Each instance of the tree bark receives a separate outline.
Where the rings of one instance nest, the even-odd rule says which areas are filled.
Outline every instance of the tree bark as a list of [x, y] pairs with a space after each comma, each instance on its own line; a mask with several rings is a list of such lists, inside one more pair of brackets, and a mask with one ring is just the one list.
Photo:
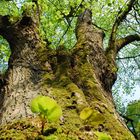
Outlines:
[[[1, 114], [0, 119], [2, 124], [9, 124], [9, 127], [5, 127], [10, 130], [13, 128], [17, 130], [14, 135], [12, 130], [7, 137], [11, 138], [15, 135], [21, 134], [22, 139], [35, 138], [34, 131], [28, 130], [32, 134], [31, 136], [25, 132], [26, 128], [21, 128], [23, 124], [17, 129], [15, 124], [13, 125], [8, 123], [14, 122], [16, 120], [21, 120], [24, 118], [37, 128], [40, 128], [36, 122], [36, 116], [31, 113], [30, 106], [31, 100], [38, 95], [45, 95], [54, 98], [62, 108], [63, 112], [63, 115], [59, 122], [47, 124], [46, 129], [52, 128], [59, 139], [89, 140], [98, 139], [95, 133], [96, 131], [108, 133], [114, 140], [133, 140], [135, 139], [128, 129], [123, 121], [116, 111], [112, 96], [111, 88], [117, 77], [117, 68], [114, 59], [105, 54], [103, 47], [103, 39], [104, 35], [103, 32], [92, 24], [92, 15], [91, 11], [87, 9], [78, 17], [76, 31], [77, 42], [74, 48], [69, 51], [64, 48], [64, 46], [60, 46], [58, 50], [53, 50], [46, 47], [44, 43], [40, 38], [38, 29], [39, 27], [36, 21], [33, 17], [25, 15], [17, 24], [11, 25], [4, 24], [4, 22], [9, 23], [6, 17], [1, 18], [1, 22], [0, 34], [9, 42], [12, 53], [10, 57], [8, 70], [7, 71], [5, 81], [6, 81], [1, 90]], [[92, 108], [93, 112], [89, 118], [85, 120], [80, 120], [80, 112], [87, 107]], [[3, 127], [4, 132], [0, 130], [1, 138], [6, 137], [6, 132], [7, 132]]]

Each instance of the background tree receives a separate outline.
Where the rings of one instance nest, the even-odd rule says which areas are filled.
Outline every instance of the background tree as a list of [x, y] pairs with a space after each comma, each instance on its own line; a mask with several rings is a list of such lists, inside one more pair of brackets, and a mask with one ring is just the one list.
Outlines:
[[[126, 115], [128, 119], [126, 119], [128, 126], [132, 132], [136, 135], [137, 135], [138, 138], [140, 138], [140, 131], [139, 127], [140, 123], [139, 124], [140, 120], [140, 111], [139, 113], [140, 107], [140, 101], [134, 101], [128, 105], [127, 108]], [[128, 121], [129, 118], [131, 121]]]
[[[30, 110], [29, 105], [32, 98], [39, 94], [46, 95], [52, 97], [62, 106], [64, 115], [60, 122], [50, 125], [54, 131], [52, 132], [63, 139], [95, 139], [99, 137], [97, 132], [104, 132], [110, 135], [114, 139], [134, 139], [133, 135], [128, 130], [126, 126], [117, 113], [114, 106], [111, 89], [116, 79], [117, 66], [115, 60], [118, 52], [130, 43], [140, 40], [139, 32], [138, 34], [137, 31], [139, 27], [135, 25], [135, 34], [133, 29], [128, 32], [124, 32], [124, 25], [122, 24], [124, 20], [134, 13], [133, 20], [137, 22], [137, 16], [139, 16], [138, 1], [132, 0], [126, 2], [120, 0], [118, 4], [114, 1], [107, 1], [103, 2], [95, 1], [44, 1], [42, 0], [38, 1], [25, 1], [18, 4], [14, 1], [3, 1], [0, 3], [3, 7], [0, 18], [0, 34], [8, 41], [11, 51], [8, 69], [5, 75], [5, 81], [2, 85], [1, 92], [1, 123], [4, 124], [22, 118], [31, 117], [33, 127], [39, 127], [36, 122]], [[86, 108], [90, 108], [93, 112], [84, 120], [79, 119], [79, 114]], [[28, 130], [29, 136], [23, 132], [18, 131], [13, 135], [29, 138], [32, 133], [35, 133], [34, 138], [38, 135], [38, 131]], [[24, 131], [30, 127], [22, 126], [23, 123], [14, 124], [20, 130]], [[106, 34], [105, 48], [103, 48], [103, 42], [104, 34], [102, 30], [104, 30]], [[4, 137], [7, 132], [4, 128], [1, 133], [1, 137]], [[14, 126], [12, 125], [5, 128], [9, 130]], [[6, 137], [12, 137], [13, 133], [10, 131], [10, 135]], [[92, 23], [92, 13], [93, 17], [94, 23]], [[75, 31], [76, 36], [74, 36], [73, 31]], [[122, 30], [124, 34], [120, 34]]]

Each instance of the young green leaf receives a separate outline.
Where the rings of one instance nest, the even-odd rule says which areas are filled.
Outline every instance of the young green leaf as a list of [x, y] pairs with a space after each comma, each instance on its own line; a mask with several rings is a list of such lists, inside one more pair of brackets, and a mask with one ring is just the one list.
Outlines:
[[49, 122], [54, 121], [55, 121], [59, 119], [62, 115], [62, 110], [60, 106], [58, 105], [55, 106], [55, 107], [50, 110], [48, 110], [47, 117], [48, 121], [51, 121]]
[[31, 111], [34, 113], [39, 113], [40, 115], [44, 115], [46, 119], [47, 117], [48, 121], [54, 121], [58, 120], [61, 116], [62, 114], [62, 110], [60, 106], [59, 106], [55, 100], [47, 96], [42, 96], [40, 95], [38, 96], [31, 101]]
[[87, 107], [83, 109], [80, 113], [80, 118], [83, 120], [85, 120], [90, 117], [93, 112], [93, 110], [89, 107]]
[[101, 132], [97, 132], [99, 131], [95, 132], [95, 133], [98, 137], [98, 140], [112, 140], [111, 136], [105, 133]]
[[45, 140], [58, 140], [58, 137], [54, 135], [49, 135], [51, 136], [47, 136]]
[[38, 104], [39, 99], [40, 101], [41, 96], [38, 96], [32, 100], [31, 103], [31, 111], [34, 113], [40, 113], [39, 105]]

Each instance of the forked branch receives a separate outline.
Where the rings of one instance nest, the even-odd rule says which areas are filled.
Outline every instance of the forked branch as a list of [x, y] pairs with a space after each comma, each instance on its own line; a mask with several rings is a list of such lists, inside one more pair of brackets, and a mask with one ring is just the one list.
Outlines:
[[113, 25], [109, 41], [109, 44], [107, 50], [106, 49], [107, 53], [108, 53], [113, 50], [113, 53], [117, 54], [116, 53], [116, 48], [115, 44], [117, 31], [119, 26], [123, 21], [126, 17], [127, 15], [131, 10], [136, 0], [129, 0], [128, 4], [127, 4], [125, 9], [122, 11], [121, 9], [118, 13], [118, 16], [117, 16]]

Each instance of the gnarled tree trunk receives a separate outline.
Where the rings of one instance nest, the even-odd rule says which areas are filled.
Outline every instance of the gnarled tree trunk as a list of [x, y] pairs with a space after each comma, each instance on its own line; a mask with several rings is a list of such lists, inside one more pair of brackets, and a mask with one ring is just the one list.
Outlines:
[[[1, 117], [0, 115], [1, 124], [4, 124], [25, 118], [26, 119], [31, 118], [32, 122], [37, 118], [32, 113], [30, 109], [30, 103], [32, 99], [38, 95], [45, 95], [54, 98], [62, 108], [63, 112], [63, 115], [60, 121], [54, 124], [49, 124], [50, 128], [54, 128], [59, 139], [89, 140], [98, 139], [94, 131], [104, 132], [110, 135], [113, 140], [133, 140], [134, 138], [116, 111], [115, 108], [112, 97], [111, 89], [116, 79], [117, 68], [113, 57], [106, 53], [103, 47], [103, 39], [104, 35], [103, 32], [92, 24], [92, 15], [90, 10], [86, 10], [78, 17], [76, 31], [77, 42], [74, 48], [69, 51], [64, 49], [64, 46], [59, 47], [57, 50], [53, 50], [46, 47], [39, 35], [37, 21], [32, 17], [28, 15], [24, 15], [21, 21], [13, 25], [9, 23], [7, 17], [1, 17], [0, 34], [9, 42], [12, 53], [10, 57], [9, 64], [5, 79], [6, 81], [1, 90]], [[79, 114], [85, 107], [91, 107], [93, 111], [92, 115], [85, 120], [81, 120]], [[27, 139], [28, 134], [24, 132], [26, 128], [21, 131], [16, 131], [16, 136], [19, 132], [23, 139]], [[7, 137], [3, 130], [0, 137]], [[34, 125], [38, 126], [34, 121]], [[12, 133], [11, 138], [14, 136]], [[10, 134], [7, 136], [10, 138]], [[31, 137], [35, 137], [33, 134]]]

